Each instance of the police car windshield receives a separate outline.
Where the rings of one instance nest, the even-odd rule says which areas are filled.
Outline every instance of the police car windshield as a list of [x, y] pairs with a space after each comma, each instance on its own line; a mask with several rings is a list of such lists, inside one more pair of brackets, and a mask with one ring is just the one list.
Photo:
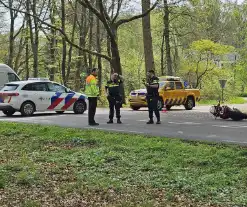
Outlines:
[[15, 91], [17, 89], [19, 85], [15, 84], [7, 84], [0, 90], [3, 91]]

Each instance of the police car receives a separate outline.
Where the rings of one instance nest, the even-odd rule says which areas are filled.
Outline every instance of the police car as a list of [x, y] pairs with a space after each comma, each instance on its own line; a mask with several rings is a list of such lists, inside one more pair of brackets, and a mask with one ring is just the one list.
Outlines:
[[30, 116], [37, 112], [54, 111], [60, 114], [64, 113], [66, 111], [72, 111], [76, 114], [83, 114], [87, 108], [88, 102], [86, 95], [72, 91], [64, 86], [59, 84], [55, 82], [49, 81], [49, 79], [41, 78], [31, 78], [26, 81], [11, 82], [4, 85], [0, 92], [0, 109], [4, 114], [8, 116], [12, 116], [16, 112], [20, 112], [24, 116]]

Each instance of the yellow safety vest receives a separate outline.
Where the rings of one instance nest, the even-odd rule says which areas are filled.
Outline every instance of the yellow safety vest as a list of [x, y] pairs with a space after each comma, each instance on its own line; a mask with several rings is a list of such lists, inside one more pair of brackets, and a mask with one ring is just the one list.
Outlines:
[[89, 97], [97, 97], [99, 95], [99, 91], [98, 82], [95, 76], [91, 75], [89, 75], [86, 79], [86, 83], [85, 94]]

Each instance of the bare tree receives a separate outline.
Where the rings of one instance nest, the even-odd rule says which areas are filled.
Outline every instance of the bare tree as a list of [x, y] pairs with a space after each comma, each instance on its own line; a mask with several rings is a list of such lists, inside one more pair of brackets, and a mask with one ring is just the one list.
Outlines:
[[[68, 84], [66, 82], [66, 66], [67, 50], [67, 46], [66, 41], [64, 35], [62, 38], [62, 61], [61, 65], [62, 77], [64, 85]], [[65, 28], [66, 17], [65, 16], [65, 0], [61, 0], [61, 28], [64, 33], [66, 33]]]
[[99, 8], [98, 10], [89, 0], [80, 0], [80, 2], [83, 6], [87, 8], [95, 14], [103, 24], [109, 37], [111, 48], [111, 53], [112, 57], [111, 62], [111, 66], [113, 67], [114, 71], [122, 75], [122, 71], [121, 64], [119, 50], [117, 40], [117, 32], [119, 27], [124, 24], [141, 18], [145, 16], [151, 12], [156, 6], [158, 2], [158, 1], [149, 9], [143, 13], [142, 14], [133, 16], [129, 18], [117, 20], [122, 4], [122, 0], [118, 0], [117, 2], [117, 6], [116, 11], [113, 17], [109, 15], [105, 5], [103, 4], [102, 0], [98, 0]]
[[[12, 68], [13, 68], [14, 52], [15, 40], [17, 36], [18, 36], [22, 29], [22, 26], [19, 30], [15, 35], [15, 23], [19, 13], [18, 11], [9, 10], [10, 19], [10, 23], [9, 40], [9, 47], [8, 56], [8, 60], [7, 64]], [[14, 0], [8, 0], [8, 5], [9, 7], [13, 7], [15, 2]], [[15, 7], [19, 10], [21, 6], [21, 1], [19, 4], [15, 5]]]
[[164, 13], [163, 20], [164, 26], [162, 38], [161, 56], [161, 62], [162, 74], [164, 74], [164, 46], [165, 44], [166, 52], [166, 58], [167, 74], [169, 75], [173, 75], [172, 64], [171, 52], [170, 41], [170, 29], [169, 20], [170, 14], [168, 2], [169, 1], [165, 0], [163, 1], [164, 5]]
[[[99, 18], [97, 18], [96, 23], [97, 27], [97, 31], [96, 34], [97, 34], [96, 38], [96, 42], [97, 52], [100, 53], [102, 52], [101, 43], [101, 26]], [[102, 81], [102, 61], [101, 57], [98, 57], [98, 68], [99, 72], [98, 74], [98, 78], [100, 89], [101, 89]], [[96, 6], [98, 10], [100, 7], [100, 6], [97, 0], [96, 1]], [[100, 91], [101, 94], [101, 90]]]
[[[145, 60], [145, 64], [146, 72], [151, 69], [155, 70], [155, 67], [153, 53], [153, 48], [151, 31], [150, 18], [150, 14], [148, 14], [142, 18], [143, 37], [144, 48]], [[143, 13], [149, 9], [150, 9], [150, 0], [142, 0], [142, 11]]]

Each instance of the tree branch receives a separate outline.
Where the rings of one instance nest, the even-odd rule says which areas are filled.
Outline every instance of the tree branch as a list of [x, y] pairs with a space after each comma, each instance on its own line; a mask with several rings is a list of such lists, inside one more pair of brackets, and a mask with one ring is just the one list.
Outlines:
[[0, 2], [5, 8], [18, 12], [22, 13], [37, 19], [39, 22], [51, 28], [60, 32], [64, 37], [67, 42], [71, 45], [78, 49], [88, 53], [96, 56], [101, 57], [111, 62], [111, 58], [109, 56], [92, 51], [89, 50], [81, 47], [75, 44], [71, 41], [67, 35], [62, 29], [55, 26], [44, 21], [35, 15], [33, 15], [25, 11], [23, 11], [13, 8], [11, 8], [7, 5], [1, 0], [0, 1]]
[[98, 0], [99, 2], [99, 6], [101, 14], [105, 16], [104, 17], [109, 23], [111, 21], [110, 17], [107, 12], [105, 8], [104, 7], [102, 0]]
[[24, 21], [25, 22], [24, 20], [22, 25], [14, 36], [14, 39], [19, 35], [24, 27], [24, 23], [25, 25]]
[[114, 23], [119, 15], [120, 10], [122, 5], [123, 0], [118, 0], [118, 4], [117, 11], [115, 15], [112, 20], [112, 23]]
[[116, 26], [118, 27], [122, 25], [123, 24], [139, 19], [144, 17], [150, 13], [151, 11], [155, 9], [159, 2], [159, 0], [157, 0], [152, 7], [145, 12], [139, 15], [137, 15], [127, 19], [122, 19], [116, 22]]
[[104, 15], [105, 14], [101, 14], [100, 11], [99, 11], [95, 8], [93, 6], [88, 0], [80, 0], [80, 3], [86, 8], [90, 9], [100, 20], [103, 24], [107, 32], [111, 39], [111, 40], [115, 41], [115, 38], [113, 33]]

